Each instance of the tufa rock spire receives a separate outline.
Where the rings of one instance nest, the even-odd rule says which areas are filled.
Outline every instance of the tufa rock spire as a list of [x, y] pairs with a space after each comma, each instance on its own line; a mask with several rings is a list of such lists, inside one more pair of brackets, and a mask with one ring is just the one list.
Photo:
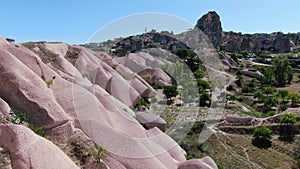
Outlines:
[[220, 17], [215, 11], [211, 11], [200, 18], [197, 22], [196, 27], [197, 27], [206, 34], [211, 42], [216, 48], [220, 46], [222, 42], [222, 32], [223, 32], [221, 24]]

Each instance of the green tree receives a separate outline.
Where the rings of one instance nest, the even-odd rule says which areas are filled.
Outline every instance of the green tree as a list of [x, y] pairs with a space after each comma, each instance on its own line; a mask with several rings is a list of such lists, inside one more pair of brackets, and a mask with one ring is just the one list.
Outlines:
[[274, 93], [275, 91], [274, 87], [269, 85], [265, 86], [264, 85], [263, 89], [262, 89], [264, 94], [269, 95]]
[[197, 55], [193, 50], [185, 48], [179, 48], [181, 49], [176, 49], [171, 52], [176, 55], [184, 61], [188, 66], [191, 70], [193, 72], [199, 69], [199, 65], [201, 62], [201, 61]]
[[279, 121], [281, 125], [280, 130], [280, 135], [279, 139], [283, 141], [293, 141], [294, 139], [295, 134], [294, 129], [294, 124], [298, 123], [297, 122], [297, 119], [296, 115], [292, 114], [285, 114], [280, 117]]
[[289, 95], [289, 91], [287, 90], [280, 90], [278, 91], [279, 97], [283, 100], [281, 101], [285, 102], [285, 100], [288, 96]]
[[290, 92], [287, 97], [287, 98], [291, 100], [292, 104], [291, 102], [291, 107], [298, 107], [298, 105], [300, 102], [300, 95], [296, 93]]
[[245, 93], [253, 93], [251, 92], [255, 91], [256, 85], [256, 81], [255, 80], [251, 80], [247, 85], [242, 88], [242, 92]]
[[206, 81], [201, 79], [197, 79], [196, 81], [198, 86], [199, 94], [200, 97], [198, 98], [200, 99], [199, 106], [203, 107], [204, 106], [209, 106], [211, 102], [211, 97], [210, 95], [206, 90], [210, 88], [210, 86], [209, 82]]
[[254, 94], [254, 98], [256, 98], [260, 101], [258, 102], [262, 102], [265, 96], [263, 96], [265, 95], [260, 92], [255, 92]]
[[252, 143], [253, 145], [258, 147], [261, 148], [267, 148], [271, 147], [272, 141], [271, 141], [273, 134], [272, 130], [265, 126], [260, 126], [256, 128], [253, 132], [253, 136]]
[[281, 86], [283, 86], [287, 84], [289, 79], [289, 74], [291, 74], [291, 67], [288, 61], [288, 59], [287, 57], [283, 55], [276, 56], [272, 63], [272, 66], [274, 71], [274, 75], [276, 83], [276, 85]]
[[195, 80], [197, 81], [198, 86], [200, 90], [205, 90], [210, 88], [210, 85], [207, 81], [200, 79]]
[[242, 87], [243, 81], [243, 77], [241, 75], [237, 75], [236, 81], [235, 82], [236, 84], [239, 88]]
[[290, 85], [293, 79], [293, 71], [291, 66], [288, 66], [287, 71], [287, 83]]
[[205, 91], [201, 90], [203, 91], [200, 91], [200, 99], [199, 106], [203, 107], [204, 106], [209, 106], [211, 102], [211, 97], [209, 93]]
[[163, 89], [163, 93], [165, 94], [166, 98], [170, 100], [172, 97], [176, 97], [178, 93], [177, 89], [177, 85], [174, 85], [174, 84], [170, 86], [165, 86]]
[[279, 120], [280, 123], [282, 124], [289, 125], [293, 125], [297, 123], [297, 116], [293, 114], [285, 114], [281, 116]]
[[271, 110], [272, 107], [277, 106], [278, 102], [277, 98], [273, 96], [264, 96], [262, 99], [263, 105], [264, 103], [264, 112], [266, 112], [270, 110]]
[[203, 78], [205, 76], [203, 72], [199, 69], [193, 72], [193, 73], [196, 79]]
[[261, 70], [263, 72], [263, 76], [260, 77], [260, 82], [263, 84], [271, 84], [273, 83], [274, 73], [273, 67], [262, 67]]

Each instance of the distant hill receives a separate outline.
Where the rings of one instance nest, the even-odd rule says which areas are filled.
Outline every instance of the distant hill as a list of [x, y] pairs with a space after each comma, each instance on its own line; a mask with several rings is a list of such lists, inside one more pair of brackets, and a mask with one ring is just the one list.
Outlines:
[[[223, 31], [221, 20], [219, 15], [216, 12], [212, 11], [206, 14], [200, 18], [194, 28], [199, 28], [208, 38], [212, 44], [216, 49], [226, 50], [232, 52], [239, 52], [243, 51], [256, 52], [262, 50], [266, 50], [271, 52], [275, 52], [286, 53], [291, 52], [295, 49], [299, 48], [300, 44], [300, 33], [291, 33], [285, 34], [281, 32], [276, 32], [268, 34], [266, 33], [244, 34], [230, 31], [230, 32]], [[113, 48], [113, 51], [124, 52], [133, 52], [138, 51], [145, 48], [154, 47], [160, 47], [168, 50], [176, 48], [185, 47], [185, 44], [175, 39], [176, 35], [169, 33], [150, 32], [145, 34], [133, 36], [128, 37], [124, 39], [120, 38], [115, 41], [108, 41], [111, 43], [98, 43], [101, 45], [97, 45], [97, 43], [89, 44], [84, 45], [89, 48], [93, 48], [95, 50], [100, 49], [107, 49], [107, 47]]]

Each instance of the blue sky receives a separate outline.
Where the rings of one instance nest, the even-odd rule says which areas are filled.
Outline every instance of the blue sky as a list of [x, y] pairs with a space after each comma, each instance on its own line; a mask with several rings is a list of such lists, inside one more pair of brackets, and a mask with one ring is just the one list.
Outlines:
[[217, 11], [221, 17], [223, 29], [226, 31], [234, 31], [247, 33], [280, 31], [285, 32], [300, 32], [300, 0], [294, 0], [277, 1], [273, 0], [253, 0], [249, 1], [233, 0], [190, 0], [186, 1], [180, 0], [94, 0], [87, 1], [79, 0], [56, 0], [46, 1], [28, 0], [24, 1], [20, 0], [1, 1], [0, 20], [0, 36], [15, 38], [17, 42], [34, 41], [61, 41], [73, 44], [85, 43], [96, 31], [119, 18], [130, 15], [147, 12], [164, 13], [180, 17], [188, 22], [193, 26], [201, 16], [209, 11]]

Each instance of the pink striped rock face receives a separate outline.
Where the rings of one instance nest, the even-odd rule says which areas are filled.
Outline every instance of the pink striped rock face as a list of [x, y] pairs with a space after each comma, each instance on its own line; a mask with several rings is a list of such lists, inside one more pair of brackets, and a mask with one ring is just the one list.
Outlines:
[[0, 123], [7, 123], [10, 119], [9, 113], [11, 112], [11, 108], [10, 107], [4, 100], [0, 98]]
[[74, 162], [62, 151], [52, 143], [44, 138], [36, 135], [29, 129], [23, 126], [19, 125], [0, 125], [0, 144], [9, 150], [12, 161], [13, 168], [20, 169], [32, 168], [35, 169], [41, 168], [46, 169], [61, 168], [70, 169], [74, 169], [78, 168]]
[[180, 164], [178, 168], [179, 169], [214, 169], [218, 168], [214, 161], [209, 157], [204, 157], [204, 158], [197, 160], [190, 160]]
[[[107, 156], [103, 159], [104, 163], [98, 164], [87, 162], [86, 166], [76, 166], [72, 160], [54, 144], [44, 138], [40, 137], [24, 126], [9, 124], [0, 124], [0, 146], [8, 149], [11, 154], [13, 168], [30, 168], [34, 169], [49, 168], [72, 168], [102, 166], [102, 168], [120, 169], [124, 168], [131, 169], [165, 169], [175, 169], [186, 164], [194, 166], [214, 165], [213, 161], [204, 159], [193, 162], [186, 161], [184, 150], [173, 140], [159, 129], [155, 127], [147, 130], [137, 121], [137, 114], [128, 106], [134, 106], [141, 97], [150, 97], [155, 95], [155, 91], [142, 77], [126, 66], [118, 63], [107, 54], [92, 51], [79, 46], [72, 46], [62, 43], [30, 43], [19, 45], [10, 44], [0, 37], [0, 118], [4, 117], [11, 107], [29, 115], [28, 122], [38, 127], [45, 127], [46, 137], [57, 143], [68, 144], [75, 134], [81, 133], [83, 143], [91, 147], [91, 143], [105, 148]], [[152, 79], [158, 83], [169, 84], [169, 78], [158, 70]]]
[[167, 86], [172, 84], [171, 78], [161, 69], [159, 68], [165, 63], [160, 60], [155, 58], [149, 54], [141, 52], [137, 53], [132, 53], [122, 58], [118, 58], [115, 60], [124, 65], [130, 69], [134, 72], [138, 74], [142, 77], [147, 79], [156, 85], [162, 87]]

